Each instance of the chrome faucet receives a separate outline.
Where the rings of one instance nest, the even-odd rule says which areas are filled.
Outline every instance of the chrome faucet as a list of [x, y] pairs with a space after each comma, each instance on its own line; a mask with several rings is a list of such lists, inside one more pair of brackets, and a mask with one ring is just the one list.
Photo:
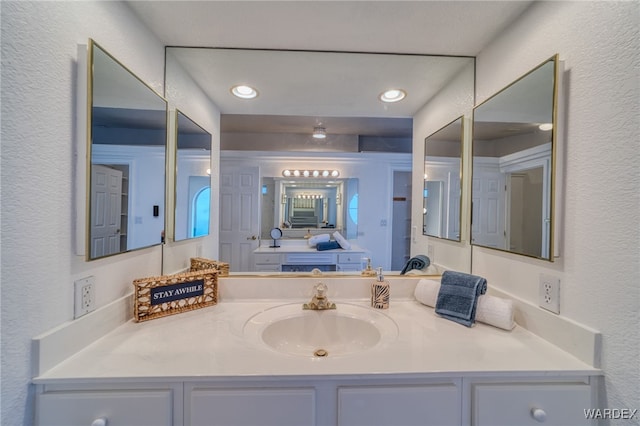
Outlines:
[[321, 310], [336, 309], [336, 305], [328, 300], [326, 296], [327, 286], [321, 282], [320, 282], [314, 286], [315, 293], [310, 302], [303, 304], [303, 310]]

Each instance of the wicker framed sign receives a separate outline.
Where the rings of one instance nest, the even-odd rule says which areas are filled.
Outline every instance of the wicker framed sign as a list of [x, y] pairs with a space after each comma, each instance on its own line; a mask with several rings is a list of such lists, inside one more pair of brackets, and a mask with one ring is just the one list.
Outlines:
[[207, 269], [178, 274], [144, 278], [134, 280], [133, 284], [135, 288], [134, 303], [134, 321], [139, 322], [197, 309], [217, 304], [218, 296], [218, 287], [217, 283], [218, 271], [214, 269]]
[[204, 258], [198, 257], [190, 258], [190, 271], [195, 271], [205, 269], [214, 269], [218, 270], [218, 276], [229, 276], [229, 264], [224, 262]]

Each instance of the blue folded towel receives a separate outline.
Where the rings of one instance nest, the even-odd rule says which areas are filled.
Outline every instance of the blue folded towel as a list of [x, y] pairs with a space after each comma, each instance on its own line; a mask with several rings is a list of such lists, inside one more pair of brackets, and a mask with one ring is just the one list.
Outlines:
[[459, 272], [449, 271], [445, 271], [442, 276], [440, 288], [436, 303], [436, 313], [446, 318], [464, 325], [470, 327], [475, 321], [477, 302], [478, 297], [486, 292], [487, 284], [486, 279], [481, 277]]
[[320, 251], [329, 250], [341, 248], [340, 244], [336, 241], [329, 241], [325, 242], [321, 242], [317, 243], [316, 247], [317, 251]]
[[418, 255], [413, 257], [407, 261], [402, 271], [401, 270], [401, 275], [403, 275], [407, 272], [414, 269], [418, 269], [419, 270], [429, 266], [430, 264], [430, 260], [427, 256], [423, 255]]

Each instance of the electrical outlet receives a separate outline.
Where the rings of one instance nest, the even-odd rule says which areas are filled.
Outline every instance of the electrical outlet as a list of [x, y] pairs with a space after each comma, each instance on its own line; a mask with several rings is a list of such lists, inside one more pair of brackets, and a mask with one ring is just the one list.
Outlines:
[[554, 313], [559, 314], [560, 312], [560, 279], [551, 275], [540, 274], [539, 291], [539, 306]]
[[74, 318], [80, 317], [94, 310], [95, 308], [95, 277], [91, 276], [74, 281]]

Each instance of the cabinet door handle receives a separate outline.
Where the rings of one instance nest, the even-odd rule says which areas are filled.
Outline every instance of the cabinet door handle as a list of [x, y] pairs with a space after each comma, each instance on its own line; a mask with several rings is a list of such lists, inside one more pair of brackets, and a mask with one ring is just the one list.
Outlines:
[[547, 415], [545, 411], [543, 409], [539, 408], [533, 408], [531, 411], [531, 416], [537, 421], [541, 423], [545, 422], [546, 420]]
[[91, 426], [107, 426], [108, 422], [107, 418], [103, 417], [102, 417], [95, 419], [91, 424]]

